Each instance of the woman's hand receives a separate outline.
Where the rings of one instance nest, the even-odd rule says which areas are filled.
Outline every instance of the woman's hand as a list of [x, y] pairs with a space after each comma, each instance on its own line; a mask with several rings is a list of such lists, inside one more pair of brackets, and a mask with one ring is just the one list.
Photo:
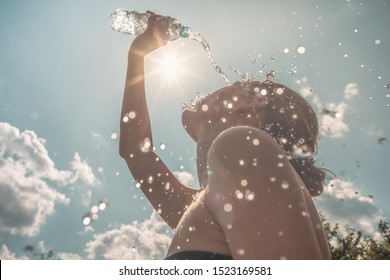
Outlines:
[[168, 33], [169, 23], [172, 18], [159, 15], [149, 11], [147, 11], [150, 15], [147, 28], [145, 32], [135, 38], [130, 48], [129, 55], [132, 54], [143, 57], [155, 50], [167, 44], [169, 40]]

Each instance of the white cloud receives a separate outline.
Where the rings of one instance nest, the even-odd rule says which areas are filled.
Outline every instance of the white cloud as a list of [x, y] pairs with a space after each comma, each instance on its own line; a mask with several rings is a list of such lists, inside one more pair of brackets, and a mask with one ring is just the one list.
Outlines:
[[15, 254], [9, 250], [7, 246], [3, 244], [0, 250], [0, 260], [15, 260], [17, 259]]
[[102, 150], [100, 149], [104, 146], [109, 146], [109, 142], [100, 134], [94, 131], [91, 131], [92, 142], [96, 148], [98, 150]]
[[371, 197], [363, 195], [359, 189], [354, 186], [352, 182], [335, 179], [336, 180], [331, 180], [325, 189], [324, 194], [315, 200], [317, 207], [318, 205], [319, 210], [323, 212], [328, 220], [333, 224], [338, 223], [341, 225], [349, 224], [351, 227], [369, 234], [374, 234], [377, 227], [377, 222], [382, 219], [384, 219], [380, 210], [375, 205], [373, 200]]
[[350, 99], [354, 97], [359, 94], [359, 91], [358, 84], [354, 83], [348, 83], [345, 87], [344, 92], [344, 96], [346, 99]]
[[349, 131], [349, 127], [344, 121], [344, 117], [348, 107], [347, 103], [341, 102], [340, 104], [336, 104], [332, 103], [328, 104], [328, 105], [325, 111], [324, 110], [319, 122], [320, 126], [320, 134], [326, 136], [333, 138], [338, 138], [343, 137], [345, 133]]
[[194, 182], [194, 178], [192, 174], [185, 171], [177, 171], [173, 173], [176, 177], [183, 185], [188, 186], [192, 186]]
[[[349, 131], [349, 127], [344, 120], [345, 115], [349, 107], [347, 103], [343, 102], [338, 104], [334, 103], [330, 103], [324, 106], [321, 100], [319, 95], [313, 93], [310, 87], [300, 87], [300, 94], [305, 98], [310, 98], [313, 105], [316, 110], [319, 114], [319, 131], [320, 135], [325, 136], [332, 138], [339, 138], [344, 137], [345, 133]], [[357, 84], [350, 83], [346, 87], [344, 91], [346, 99], [349, 99], [358, 94]]]
[[86, 244], [85, 251], [87, 254], [88, 259], [112, 259], [116, 260], [123, 259], [135, 260], [162, 259], [165, 257], [168, 248], [171, 241], [169, 234], [169, 229], [165, 222], [160, 218], [156, 212], [153, 212], [149, 219], [142, 222], [135, 222], [126, 225], [122, 224], [119, 228], [108, 231], [104, 233], [94, 235], [94, 239]]
[[71, 164], [72, 175], [67, 184], [72, 183], [74, 183], [79, 180], [85, 184], [89, 186], [92, 186], [97, 185], [100, 183], [98, 179], [95, 176], [91, 168], [86, 161], [81, 159], [80, 154], [76, 153], [73, 160], [72, 160], [70, 164]]
[[76, 154], [72, 162], [70, 171], [64, 171], [56, 169], [53, 160], [49, 157], [47, 149], [45, 147], [45, 140], [37, 136], [34, 131], [27, 130], [21, 133], [17, 128], [7, 123], [0, 122], [0, 231], [26, 236], [34, 236], [39, 232], [42, 225], [44, 225], [47, 217], [55, 212], [55, 206], [58, 204], [68, 204], [70, 200], [65, 194], [61, 193], [50, 186], [46, 181], [48, 179], [57, 184], [67, 185], [79, 181], [89, 186], [98, 183], [91, 170], [85, 161], [81, 160], [80, 156]]
[[58, 254], [57, 252], [57, 258], [59, 258], [61, 260], [82, 260], [82, 257], [80, 255], [72, 253], [63, 252], [59, 252]]
[[305, 98], [310, 97], [308, 96], [313, 96], [313, 90], [309, 87], [301, 87], [300, 90], [300, 94]]
[[0, 260], [25, 260], [29, 259], [25, 256], [17, 257], [15, 253], [10, 251], [8, 247], [4, 244], [3, 244], [0, 249]]

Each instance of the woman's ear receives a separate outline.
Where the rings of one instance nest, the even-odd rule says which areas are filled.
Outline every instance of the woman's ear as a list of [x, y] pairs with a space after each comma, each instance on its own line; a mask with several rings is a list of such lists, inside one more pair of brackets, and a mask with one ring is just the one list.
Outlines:
[[263, 109], [267, 107], [269, 103], [269, 98], [266, 96], [262, 96], [258, 98], [257, 97], [249, 98], [244, 101], [242, 101], [235, 105], [235, 110], [238, 111], [247, 111], [247, 112], [259, 109]]

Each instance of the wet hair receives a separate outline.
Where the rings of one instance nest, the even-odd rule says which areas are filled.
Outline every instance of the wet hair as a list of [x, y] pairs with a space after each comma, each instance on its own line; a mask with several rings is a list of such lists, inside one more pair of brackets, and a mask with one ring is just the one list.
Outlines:
[[251, 81], [249, 91], [253, 98], [260, 98], [267, 95], [269, 101], [267, 107], [260, 110], [265, 110], [264, 116], [258, 126], [260, 129], [264, 130], [274, 138], [277, 143], [281, 146], [288, 156], [291, 163], [299, 175], [309, 192], [311, 196], [319, 196], [323, 191], [324, 180], [327, 176], [328, 170], [316, 166], [314, 156], [317, 151], [317, 141], [319, 132], [318, 121], [315, 113], [313, 109], [305, 99], [300, 95], [286, 86], [268, 80], [260, 82]]

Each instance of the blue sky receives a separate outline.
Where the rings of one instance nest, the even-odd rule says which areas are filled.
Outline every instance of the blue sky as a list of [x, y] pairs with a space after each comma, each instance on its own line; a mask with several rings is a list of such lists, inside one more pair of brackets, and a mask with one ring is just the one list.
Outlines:
[[[133, 38], [110, 30], [109, 15], [118, 8], [143, 11], [150, 10], [160, 14], [172, 16], [201, 33], [210, 44], [215, 61], [223, 68], [232, 82], [241, 78], [234, 70], [263, 79], [268, 71], [277, 71], [276, 79], [304, 95], [317, 111], [321, 127], [317, 162], [337, 174], [337, 179], [328, 183], [324, 194], [314, 201], [331, 221], [351, 225], [374, 235], [376, 219], [389, 219], [389, 169], [390, 95], [389, 18], [390, 4], [387, 0], [279, 1], [193, 1], [185, 4], [181, 1], [63, 1], [37, 1], [0, 1], [0, 259], [39, 258], [37, 254], [53, 250], [57, 259], [162, 259], [169, 244], [171, 232], [157, 216], [135, 184], [123, 160], [119, 157], [117, 136], [128, 48]], [[180, 39], [147, 57], [147, 92], [156, 149], [171, 169], [184, 182], [196, 187], [194, 155], [195, 145], [181, 126], [181, 103], [192, 100], [196, 92], [209, 93], [223, 86], [224, 82], [213, 69], [200, 45], [194, 41]], [[108, 207], [98, 212], [99, 218], [86, 227], [81, 219], [102, 199], [108, 199]], [[165, 70], [167, 56], [174, 56], [179, 67], [169, 76]], [[26, 250], [26, 246], [33, 246], [36, 251]], [[324, 109], [335, 113], [322, 114]], [[304, 46], [304, 52], [297, 51]]]

